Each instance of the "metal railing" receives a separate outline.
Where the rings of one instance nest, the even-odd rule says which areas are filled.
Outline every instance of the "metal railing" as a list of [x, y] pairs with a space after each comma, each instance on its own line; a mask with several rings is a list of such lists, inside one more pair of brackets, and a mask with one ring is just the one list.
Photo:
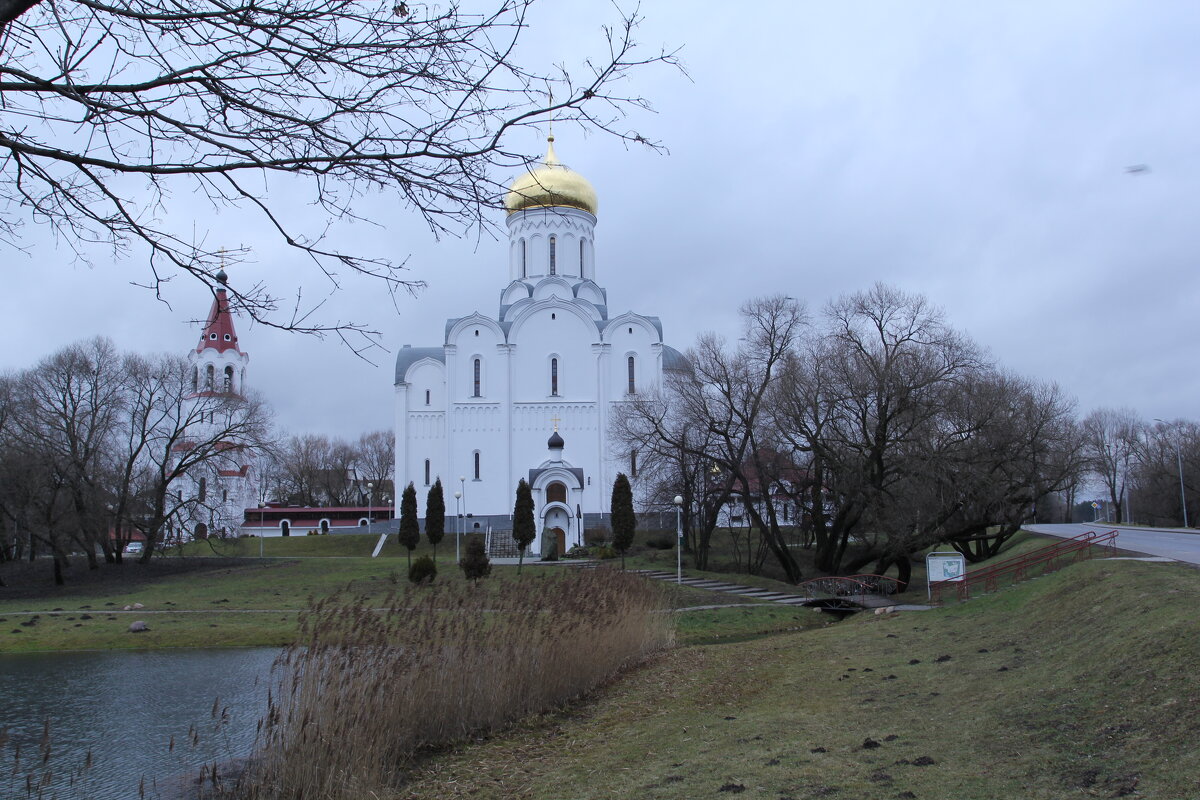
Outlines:
[[811, 600], [824, 599], [845, 599], [863, 604], [866, 597], [895, 595], [898, 591], [899, 583], [896, 579], [886, 576], [861, 574], [850, 576], [830, 576], [812, 579], [801, 583], [797, 586], [798, 593]]
[[1109, 553], [1115, 552], [1118, 531], [1114, 530], [1103, 533], [1090, 531], [1034, 551], [1004, 560], [980, 570], [968, 573], [961, 581], [937, 581], [930, 584], [931, 595], [933, 602], [940, 602], [943, 592], [953, 589], [958, 600], [966, 600], [972, 596], [972, 592], [985, 593], [1040, 575], [1047, 574], [1069, 564], [1093, 557], [1095, 547]]

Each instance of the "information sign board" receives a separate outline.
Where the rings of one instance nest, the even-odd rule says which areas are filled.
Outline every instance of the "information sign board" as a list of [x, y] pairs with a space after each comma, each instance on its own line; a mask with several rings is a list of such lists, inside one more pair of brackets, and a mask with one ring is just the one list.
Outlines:
[[929, 553], [926, 558], [928, 593], [932, 599], [932, 582], [961, 581], [966, 577], [965, 558], [961, 553], [948, 551]]

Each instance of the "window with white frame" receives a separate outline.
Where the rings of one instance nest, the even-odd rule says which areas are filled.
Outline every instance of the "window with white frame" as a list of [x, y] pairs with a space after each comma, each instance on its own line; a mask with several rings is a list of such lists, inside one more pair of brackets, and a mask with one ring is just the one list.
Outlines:
[[550, 374], [551, 396], [559, 396], [559, 367], [558, 358], [551, 358], [550, 365]]
[[636, 368], [635, 357], [631, 355], [627, 357], [627, 393], [631, 395], [636, 393]]
[[481, 380], [482, 362], [480, 358], [475, 358], [473, 361], [473, 397], [481, 397]]
[[556, 267], [556, 236], [549, 236], [549, 275], [553, 276], [557, 274]]

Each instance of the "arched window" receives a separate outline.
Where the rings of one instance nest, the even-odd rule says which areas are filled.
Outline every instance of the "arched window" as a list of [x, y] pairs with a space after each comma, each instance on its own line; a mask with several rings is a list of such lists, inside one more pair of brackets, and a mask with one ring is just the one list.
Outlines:
[[228, 501], [228, 490], [223, 488], [222, 493], [222, 502], [224, 503]]
[[424, 483], [427, 487], [431, 484], [430, 480], [431, 474], [431, 463], [429, 459], [424, 460]]
[[556, 269], [556, 236], [549, 236], [549, 275], [553, 276], [557, 274]]
[[207, 493], [207, 485], [205, 477], [200, 477], [198, 484], [198, 500], [202, 502], [206, 501]]
[[238, 385], [244, 388], [245, 378], [245, 368], [243, 367], [240, 371]]
[[546, 491], [546, 498], [547, 502], [557, 502], [566, 503], [566, 498], [567, 492], [565, 484], [559, 482], [555, 482], [548, 485]]
[[425, 405], [431, 405], [431, 390], [426, 389], [425, 392]]
[[628, 382], [627, 393], [632, 395], [636, 393], [635, 356], [628, 356], [627, 363]]
[[481, 397], [481, 359], [477, 358], [473, 360], [473, 397]]
[[579, 242], [579, 253], [580, 275], [582, 279], [585, 275], [584, 267], [585, 259], [585, 240], [581, 238]]
[[556, 396], [559, 394], [559, 383], [558, 362], [558, 358], [551, 358], [551, 395]]
[[226, 393], [231, 393], [233, 389], [234, 368], [231, 366], [227, 366], [224, 371], [224, 384], [223, 391]]
[[527, 245], [525, 239], [520, 239], [520, 255], [521, 277], [526, 279], [527, 275]]
[[206, 391], [212, 391], [214, 386], [214, 382], [215, 370], [213, 365], [209, 364], [206, 368]]
[[634, 448], [630, 453], [630, 477], [636, 478], [638, 470], [637, 460], [638, 456], [638, 451]]
[[477, 481], [481, 479], [481, 456], [480, 451], [476, 450], [473, 455], [473, 479]]
[[199, 375], [198, 367], [194, 366], [193, 368], [192, 383], [192, 390], [197, 392], [198, 388]]

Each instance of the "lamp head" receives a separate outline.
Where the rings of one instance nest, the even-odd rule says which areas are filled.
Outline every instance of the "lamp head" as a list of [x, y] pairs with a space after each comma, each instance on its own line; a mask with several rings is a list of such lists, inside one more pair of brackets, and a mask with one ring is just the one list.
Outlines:
[[673, 500], [674, 504], [678, 506], [682, 506], [683, 499], [681, 495], [676, 495]]

